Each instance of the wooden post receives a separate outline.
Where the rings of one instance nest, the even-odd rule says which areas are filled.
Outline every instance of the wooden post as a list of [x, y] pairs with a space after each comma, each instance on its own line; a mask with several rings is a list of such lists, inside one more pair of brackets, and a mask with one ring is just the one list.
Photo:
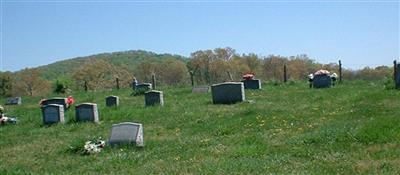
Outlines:
[[120, 88], [119, 79], [117, 76], [116, 81], [116, 87], [118, 91]]
[[155, 73], [152, 73], [152, 88], [155, 89], [156, 89], [156, 78]]
[[88, 91], [88, 88], [87, 81], [84, 82], [84, 87], [85, 91]]
[[193, 89], [194, 86], [194, 72], [192, 71], [189, 72], [191, 79], [191, 85]]
[[233, 78], [230, 72], [231, 71], [227, 71], [228, 76], [230, 81], [233, 81]]
[[285, 63], [283, 71], [284, 76], [283, 74], [284, 81], [286, 84], [287, 80], [287, 67]]
[[339, 61], [339, 83], [343, 82], [342, 81], [342, 64], [340, 59]]

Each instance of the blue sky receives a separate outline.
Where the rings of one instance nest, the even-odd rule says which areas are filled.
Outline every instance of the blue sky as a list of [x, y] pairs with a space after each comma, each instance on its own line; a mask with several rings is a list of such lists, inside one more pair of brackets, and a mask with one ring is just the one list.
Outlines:
[[391, 65], [394, 59], [400, 59], [399, 31], [400, 5], [399, 1], [354, 1], [350, 2], [340, 1], [250, 1], [195, 1], [158, 1], [146, 2], [120, 1], [116, 2], [108, 1], [21, 1], [1, 0], [1, 53], [2, 61], [0, 67], [2, 71], [8, 70], [13, 71], [28, 67], [34, 67], [69, 58], [107, 52], [142, 49], [159, 53], [170, 53], [188, 56], [194, 51], [219, 47], [232, 47], [239, 53], [254, 53], [265, 56], [272, 54], [287, 56], [302, 54], [306, 54], [317, 61], [323, 63], [337, 62], [340, 57], [345, 67], [354, 69], [366, 66]]

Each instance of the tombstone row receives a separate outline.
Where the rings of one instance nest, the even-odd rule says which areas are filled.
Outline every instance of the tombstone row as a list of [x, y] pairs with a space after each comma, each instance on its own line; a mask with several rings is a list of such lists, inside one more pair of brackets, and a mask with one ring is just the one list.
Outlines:
[[[42, 107], [42, 113], [43, 123], [45, 124], [64, 123], [65, 121], [64, 115], [65, 109], [63, 105], [59, 104], [48, 104], [43, 106]], [[81, 104], [76, 106], [75, 109], [75, 117], [76, 121], [91, 121], [97, 123], [99, 123], [99, 116], [98, 111], [97, 104], [91, 103], [83, 103]]]

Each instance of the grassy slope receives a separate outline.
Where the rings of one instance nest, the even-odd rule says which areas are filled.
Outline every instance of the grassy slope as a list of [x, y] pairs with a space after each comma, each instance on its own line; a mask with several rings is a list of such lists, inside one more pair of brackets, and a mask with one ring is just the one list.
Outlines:
[[[15, 126], [11, 125], [0, 127], [0, 174], [11, 173], [26, 173], [41, 174], [45, 173], [66, 174], [90, 173], [98, 174], [95, 172], [123, 174], [127, 173], [144, 174], [162, 173], [171, 174], [259, 174], [270, 173], [289, 174], [348, 174], [361, 173], [400, 174], [400, 91], [384, 90], [381, 85], [364, 82], [353, 82], [330, 89], [310, 90], [305, 83], [282, 86], [265, 85], [262, 91], [246, 91], [246, 98], [256, 102], [230, 105], [212, 105], [210, 94], [191, 94], [189, 87], [177, 88], [160, 88], [164, 91], [165, 107], [144, 108], [144, 97], [129, 97], [130, 90], [85, 93], [81, 92], [73, 94], [78, 102], [96, 102], [99, 106], [101, 124], [71, 122], [74, 116], [74, 108], [70, 109], [66, 114], [67, 124], [48, 127], [41, 125], [41, 114], [37, 104], [40, 98], [23, 98], [23, 106], [6, 106], [6, 112], [20, 117], [21, 122]], [[132, 121], [144, 123], [145, 149], [131, 147], [116, 149], [107, 148], [97, 155], [83, 156], [70, 151], [69, 146], [76, 146], [88, 139], [99, 136], [109, 138], [111, 125], [125, 121]], [[111, 94], [120, 96], [121, 104], [118, 108], [106, 108], [104, 98]]]

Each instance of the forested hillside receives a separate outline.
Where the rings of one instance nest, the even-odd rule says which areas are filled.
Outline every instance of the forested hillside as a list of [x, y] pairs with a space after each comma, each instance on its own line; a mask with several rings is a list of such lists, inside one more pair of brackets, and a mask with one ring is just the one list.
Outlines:
[[166, 59], [174, 59], [184, 61], [188, 59], [179, 55], [163, 54], [158, 54], [151, 52], [140, 50], [134, 50], [136, 51], [130, 50], [132, 51], [127, 51], [108, 53], [97, 54], [89, 56], [81, 57], [74, 58], [61, 61], [38, 67], [39, 70], [43, 76], [45, 78], [49, 80], [53, 80], [57, 79], [60, 75], [66, 75], [71, 74], [75, 71], [79, 69], [81, 65], [83, 65], [88, 62], [92, 62], [99, 59], [104, 60], [115, 66], [134, 72], [136, 70], [140, 63], [146, 61], [151, 62], [155, 62], [153, 61], [159, 62]]
[[[190, 74], [193, 74], [195, 84], [200, 85], [208, 85], [228, 81], [240, 81], [243, 74], [248, 73], [254, 73], [256, 77], [264, 81], [282, 82], [283, 78], [284, 66], [287, 68], [287, 77], [289, 81], [307, 81], [307, 75], [321, 69], [325, 69], [329, 71], [338, 73], [339, 67], [338, 60], [334, 60], [330, 63], [320, 63], [304, 54], [286, 57], [278, 55], [273, 55], [263, 56], [252, 53], [242, 54], [237, 53], [233, 48], [226, 47], [206, 50], [201, 50], [191, 53], [190, 57], [168, 54], [159, 54], [142, 50], [106, 53], [64, 60], [36, 68], [29, 68], [14, 72], [0, 72], [0, 96], [19, 96], [28, 95], [33, 96], [44, 95], [53, 92], [64, 93], [73, 90], [93, 90], [112, 89], [116, 87], [117, 78], [121, 88], [129, 87], [134, 77], [140, 82], [150, 82], [152, 74], [156, 74], [157, 84], [162, 85], [181, 85], [190, 83]], [[354, 70], [346, 69], [345, 65], [342, 71], [344, 81], [359, 79], [373, 81], [378, 80], [391, 81], [393, 73], [392, 68], [387, 66], [379, 66], [374, 68], [366, 67], [360, 70]]]

